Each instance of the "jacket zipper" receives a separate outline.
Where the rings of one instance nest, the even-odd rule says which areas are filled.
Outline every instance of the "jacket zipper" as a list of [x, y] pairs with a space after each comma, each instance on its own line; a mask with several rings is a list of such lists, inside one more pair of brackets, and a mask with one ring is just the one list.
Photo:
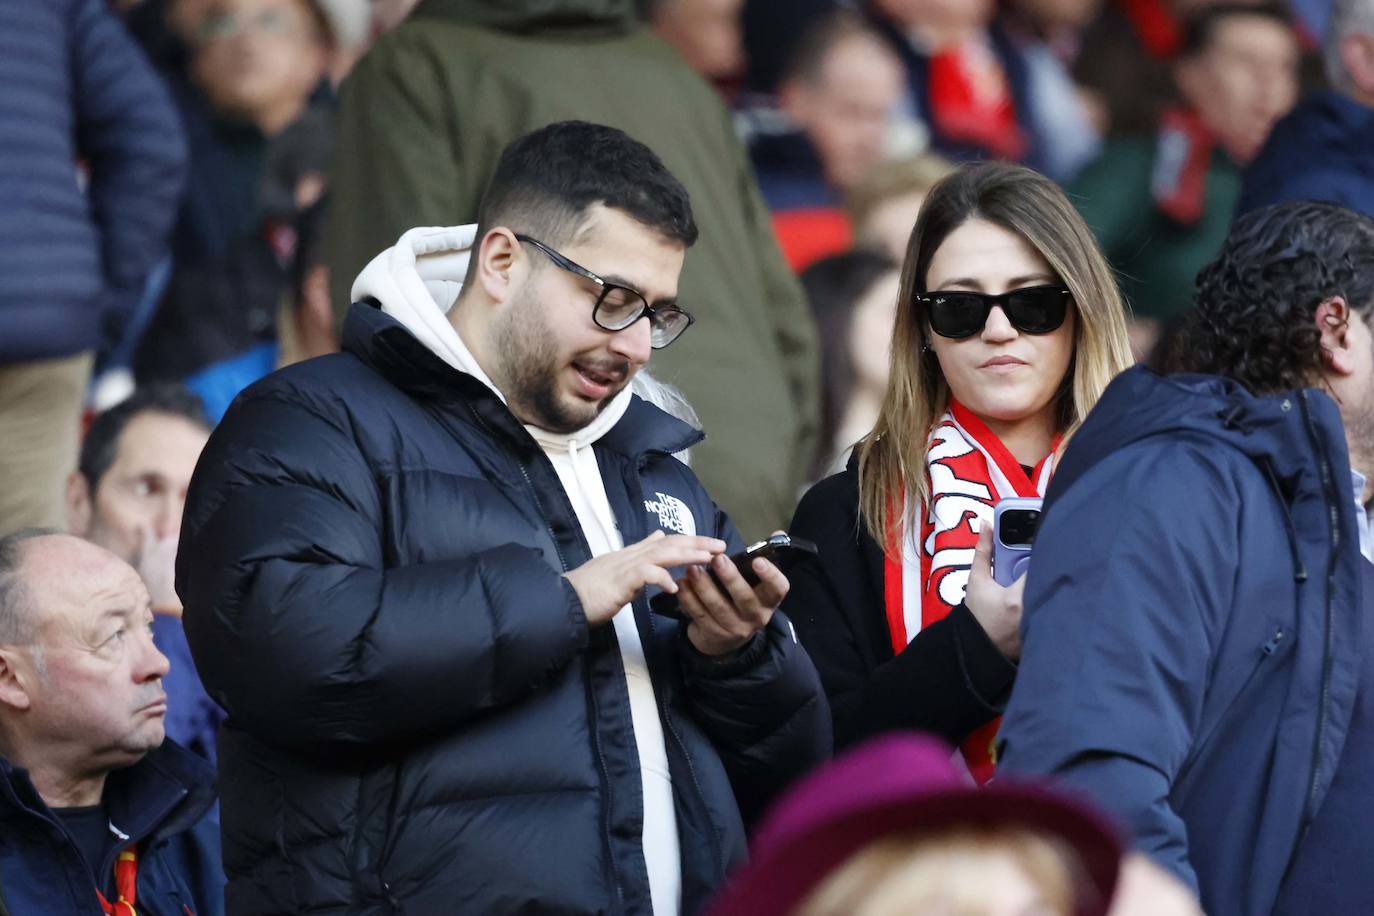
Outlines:
[[1333, 477], [1328, 456], [1320, 446], [1312, 427], [1307, 392], [1303, 389], [1298, 394], [1309, 439], [1318, 455], [1324, 502], [1327, 512], [1331, 549], [1328, 557], [1326, 577], [1324, 651], [1317, 729], [1313, 750], [1313, 760], [1299, 836], [1303, 834], [1315, 816], [1317, 786], [1319, 782], [1321, 750], [1324, 741], [1329, 700], [1333, 647], [1333, 598], [1336, 568], [1341, 542], [1338, 511], [1333, 499]]
[[1183, 780], [1196, 762], [1200, 759], [1220, 728], [1225, 724], [1234, 705], [1240, 700], [1264, 667], [1267, 660], [1275, 654], [1285, 637], [1285, 631], [1280, 627], [1276, 627], [1274, 634], [1261, 647], [1261, 655], [1235, 694], [1228, 707], [1199, 741], [1195, 743], [1187, 763], [1180, 771], [1179, 782]]
[[[695, 771], [695, 767], [685, 741], [677, 729], [661, 690], [655, 689], [655, 697], [661, 719], [679, 750], [698, 801], [704, 800], [705, 795]], [[723, 877], [728, 871], [728, 864], [724, 859], [724, 846], [719, 826], [713, 820], [706, 805], [702, 803], [702, 813], [711, 831], [713, 856]], [[636, 463], [634, 478], [627, 481], [635, 507], [641, 506], [645, 500], [640, 480], [647, 465], [647, 459], [642, 458]], [[647, 617], [651, 634], [657, 631], [655, 615], [649, 610]], [[635, 533], [637, 538], [643, 533], [641, 529]], [[641, 595], [636, 601], [645, 601]]]
[[[589, 671], [585, 681], [588, 700], [591, 710], [590, 730], [601, 781], [602, 795], [602, 829], [608, 863], [614, 880], [617, 901], [622, 908], [624, 904], [624, 890], [614, 852], [614, 844], [610, 829], [612, 796], [610, 789], [610, 778], [598, 725], [599, 709], [593, 675]], [[516, 460], [521, 474], [535, 502], [536, 507], [553, 544], [562, 569], [568, 572], [568, 563], [557, 537], [549, 524], [544, 505], [523, 462]]]

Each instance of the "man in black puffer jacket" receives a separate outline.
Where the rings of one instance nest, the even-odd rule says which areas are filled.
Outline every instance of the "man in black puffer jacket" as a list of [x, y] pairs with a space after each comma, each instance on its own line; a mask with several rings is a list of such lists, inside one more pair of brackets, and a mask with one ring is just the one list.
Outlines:
[[[813, 667], [776, 608], [788, 585], [777, 568], [757, 560], [760, 584], [752, 590], [724, 557], [742, 546], [734, 529], [674, 453], [700, 439], [697, 431], [630, 394], [627, 383], [655, 348], [670, 344], [689, 321], [672, 302], [685, 252], [697, 234], [685, 192], [649, 149], [612, 129], [572, 121], [537, 130], [507, 147], [484, 199], [478, 228], [413, 229], [359, 275], [340, 354], [293, 366], [257, 384], [237, 400], [203, 454], [187, 500], [177, 574], [188, 638], [206, 686], [230, 713], [219, 743], [229, 912], [238, 914], [695, 913], [745, 853], [742, 817], [830, 751], [829, 714]], [[648, 613], [645, 589], [677, 590], [683, 620]]]

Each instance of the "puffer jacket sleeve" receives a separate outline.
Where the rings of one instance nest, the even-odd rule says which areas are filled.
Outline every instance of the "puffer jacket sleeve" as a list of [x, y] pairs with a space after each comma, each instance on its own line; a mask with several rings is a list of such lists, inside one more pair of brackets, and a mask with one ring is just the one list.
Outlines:
[[506, 544], [471, 556], [384, 568], [380, 501], [371, 471], [346, 429], [315, 409], [271, 392], [241, 398], [215, 433], [200, 460], [187, 501], [177, 565], [177, 590], [184, 601], [187, 639], [208, 692], [228, 710], [232, 723], [283, 746], [304, 749], [369, 745], [418, 739], [453, 729], [470, 717], [514, 702], [548, 682], [586, 641], [586, 620], [572, 587], [531, 548]]
[[[774, 797], [791, 782], [830, 756], [832, 749], [830, 713], [816, 669], [797, 639], [792, 623], [780, 612], [775, 613], [768, 626], [735, 654], [719, 659], [703, 655], [692, 646], [683, 627], [679, 641], [686, 695], [695, 719], [707, 734], [727, 769], [745, 824], [752, 823]], [[740, 539], [728, 519], [721, 515], [716, 534], [737, 550]]]
[[1240, 546], [1234, 517], [1240, 502], [1231, 471], [1208, 458], [1202, 445], [1157, 445], [1142, 443], [1108, 457], [1048, 502], [1037, 536], [1024, 599], [1023, 650], [1017, 683], [1000, 728], [999, 772], [1050, 776], [1086, 792], [1130, 827], [1137, 846], [1197, 890], [1196, 876], [1189, 862], [1186, 826], [1170, 804], [1171, 787], [1185, 762], [1201, 717], [1208, 680], [1209, 648], [1219, 639], [1220, 621], [1231, 605]]

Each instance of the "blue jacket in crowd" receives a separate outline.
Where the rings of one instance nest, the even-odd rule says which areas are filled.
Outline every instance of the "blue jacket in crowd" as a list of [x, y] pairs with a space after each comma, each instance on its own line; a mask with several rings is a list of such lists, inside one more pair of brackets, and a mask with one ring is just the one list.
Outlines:
[[[648, 913], [651, 899], [641, 840], [643, 793], [624, 670], [612, 626], [589, 627], [575, 591], [562, 573], [592, 558], [553, 463], [495, 393], [482, 382], [449, 366], [379, 308], [358, 304], [345, 321], [342, 353], [288, 367], [243, 392], [209, 440], [188, 494], [176, 570], [187, 635], [205, 686], [229, 713], [218, 745], [230, 914]], [[677, 620], [650, 613], [642, 595], [633, 606], [663, 722], [680, 838], [683, 912], [698, 912], [746, 851], [740, 807], [754, 813], [785, 784], [830, 753], [830, 717], [816, 672], [781, 614], [734, 658], [699, 656]], [[673, 454], [699, 440], [699, 432], [636, 397], [625, 416], [594, 446], [610, 506], [627, 545], [661, 528], [722, 537], [734, 551], [742, 546], [733, 526]]]
[[1237, 215], [1281, 201], [1306, 199], [1339, 203], [1374, 217], [1374, 109], [1337, 92], [1328, 90], [1312, 94], [1275, 126], [1261, 152], [1246, 172]]
[[[1231, 381], [1202, 376], [1161, 377], [1137, 367], [1114, 381], [1069, 446], [1051, 486], [1026, 585], [1022, 661], [1001, 731], [1000, 770], [1053, 775], [1089, 793], [1133, 830], [1136, 844], [1198, 891], [1207, 914], [1250, 916], [1273, 913], [1280, 889], [1330, 786], [1349, 731], [1362, 659], [1362, 572], [1346, 443], [1337, 406], [1314, 389], [1256, 398]], [[1362, 873], [1347, 876], [1352, 883], [1371, 880]]]
[[[136, 910], [142, 916], [218, 916], [224, 912], [219, 826], [211, 811], [214, 800], [214, 772], [207, 763], [169, 740], [131, 767], [113, 771], [107, 778], [104, 800], [111, 823], [129, 836], [111, 849], [98, 871], [113, 877], [116, 853], [132, 846], [138, 851]], [[79, 850], [31, 784], [27, 773], [0, 757], [0, 913], [22, 916], [99, 916], [103, 913], [90, 868]], [[114, 900], [112, 880], [100, 890]]]
[[[136, 303], [148, 275], [163, 255], [184, 179], [185, 153], [178, 117], [161, 82], [104, 0], [0, 0], [0, 177], [0, 364], [66, 356], [99, 346], [106, 323], [116, 324]], [[89, 174], [84, 192], [78, 180], [79, 165]]]

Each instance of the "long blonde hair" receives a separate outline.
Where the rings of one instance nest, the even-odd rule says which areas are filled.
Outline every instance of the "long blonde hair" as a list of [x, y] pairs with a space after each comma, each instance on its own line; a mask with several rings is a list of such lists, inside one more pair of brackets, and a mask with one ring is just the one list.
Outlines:
[[[926, 459], [929, 433], [949, 404], [949, 389], [933, 352], [925, 352], [928, 317], [914, 295], [925, 291], [926, 273], [937, 249], [951, 232], [970, 219], [982, 219], [1022, 236], [1040, 253], [1071, 293], [1076, 312], [1074, 354], [1058, 404], [1059, 423], [1065, 442], [1086, 416], [1113, 377], [1132, 363], [1122, 299], [1111, 271], [1091, 231], [1057, 184], [1029, 168], [1000, 162], [981, 162], [963, 166], [934, 187], [925, 201], [908, 242], [901, 277], [897, 316], [893, 336], [888, 387], [874, 429], [858, 446], [860, 508], [869, 533], [889, 554], [896, 548], [890, 535], [899, 521], [913, 526], [930, 497]], [[901, 519], [894, 512], [904, 505]]]

